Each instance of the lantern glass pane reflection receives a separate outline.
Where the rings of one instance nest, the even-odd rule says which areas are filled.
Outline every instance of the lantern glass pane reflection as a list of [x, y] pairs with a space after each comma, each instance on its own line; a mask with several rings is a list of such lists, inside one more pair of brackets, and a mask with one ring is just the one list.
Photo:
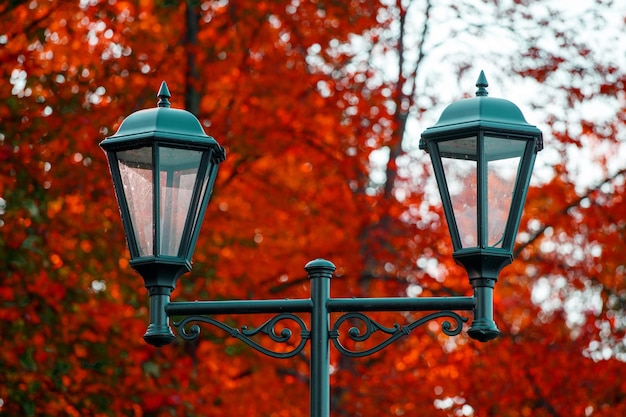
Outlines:
[[512, 200], [519, 171], [521, 161], [526, 145], [525, 141], [489, 137], [485, 137], [485, 143], [487, 159], [487, 202], [488, 236], [487, 247], [502, 247], [504, 234], [511, 207]]
[[502, 247], [504, 234], [508, 218], [521, 160], [526, 146], [526, 141], [488, 136], [482, 137], [482, 144], [475, 136], [439, 142], [438, 145], [460, 241], [463, 248], [476, 247]]
[[[190, 206], [203, 152], [184, 149], [161, 147], [159, 159], [160, 177], [160, 255], [178, 256], [181, 242]], [[196, 217], [196, 213], [192, 214]]]
[[140, 256], [148, 256], [153, 254], [153, 240], [154, 236], [153, 225], [153, 178], [152, 169], [153, 165], [152, 146], [117, 152], [118, 165], [132, 225]]
[[[158, 146], [158, 196], [154, 195], [155, 190], [153, 182], [153, 148], [150, 146], [137, 149], [117, 152], [118, 163], [133, 230], [138, 249], [139, 256], [163, 255], [168, 256], [178, 256], [194, 192], [203, 152], [192, 150]], [[197, 220], [200, 205], [196, 204], [195, 210], [191, 214], [192, 220]], [[153, 212], [155, 201], [158, 206], [158, 213]], [[155, 215], [158, 215], [158, 226], [155, 230]], [[206, 188], [206, 176], [202, 189]]]

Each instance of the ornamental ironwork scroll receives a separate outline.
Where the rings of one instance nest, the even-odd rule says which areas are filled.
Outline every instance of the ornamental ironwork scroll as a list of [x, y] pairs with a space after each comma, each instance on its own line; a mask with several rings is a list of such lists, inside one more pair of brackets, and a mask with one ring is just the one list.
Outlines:
[[[194, 340], [200, 335], [200, 326], [196, 324], [189, 326], [190, 324], [200, 322], [212, 325], [226, 332], [231, 336], [240, 340], [256, 350], [266, 355], [274, 358], [283, 359], [293, 357], [302, 351], [310, 337], [310, 333], [304, 321], [299, 317], [291, 313], [281, 313], [268, 320], [259, 327], [250, 329], [246, 326], [243, 326], [239, 329], [207, 316], [189, 316], [182, 320], [172, 323], [179, 331], [183, 339], [188, 340]], [[278, 332], [276, 327], [283, 321], [293, 321], [300, 329], [299, 341], [294, 348], [283, 352], [274, 351], [267, 348], [256, 342], [253, 338], [261, 333], [267, 335], [274, 342], [286, 345], [295, 338], [291, 329], [284, 327]]]
[[[380, 351], [402, 337], [409, 335], [412, 330], [433, 320], [447, 318], [441, 325], [442, 332], [448, 336], [456, 336], [460, 333], [467, 319], [452, 311], [441, 311], [429, 314], [403, 326], [397, 323], [390, 327], [383, 326], [365, 314], [358, 312], [351, 312], [341, 315], [335, 322], [329, 333], [329, 337], [338, 351], [346, 356], [355, 358], [368, 356]], [[290, 313], [281, 313], [268, 320], [257, 328], [249, 328], [245, 325], [237, 329], [211, 317], [200, 315], [189, 316], [172, 324], [178, 329], [182, 338], [186, 340], [195, 340], [200, 334], [200, 326], [192, 323], [206, 323], [218, 328], [247, 344], [254, 349], [270, 357], [281, 359], [293, 357], [303, 350], [310, 336], [310, 332], [305, 322], [297, 315]], [[349, 339], [355, 342], [367, 342], [377, 331], [390, 336], [372, 347], [361, 350], [353, 350], [341, 345], [339, 328], [349, 320], [360, 322], [362, 328], [353, 325], [347, 333]], [[275, 351], [267, 348], [254, 340], [254, 336], [265, 334], [275, 343], [286, 344], [296, 341], [295, 346], [287, 351]], [[284, 327], [278, 332], [277, 327], [285, 321], [291, 321], [300, 329], [300, 333], [297, 337], [290, 328]]]
[[[448, 318], [454, 320], [454, 325], [448, 320], [444, 321], [441, 326], [443, 333], [449, 336], [455, 336], [461, 333], [464, 324], [468, 319], [463, 317], [456, 313], [451, 311], [442, 311], [429, 314], [420, 318], [405, 326], [400, 326], [397, 322], [391, 327], [386, 327], [375, 321], [368, 316], [362, 313], [354, 312], [343, 314], [335, 323], [331, 331], [330, 336], [336, 349], [344, 355], [355, 358], [368, 356], [380, 351], [402, 337], [408, 335], [412, 330], [433, 320], [440, 318]], [[364, 325], [364, 330], [359, 329], [359, 327], [354, 326], [349, 329], [348, 334], [349, 339], [356, 342], [364, 342], [371, 338], [374, 334], [379, 331], [390, 336], [383, 341], [370, 348], [361, 350], [351, 350], [342, 345], [340, 341], [339, 329], [342, 324], [349, 320], [356, 320], [360, 322]]]

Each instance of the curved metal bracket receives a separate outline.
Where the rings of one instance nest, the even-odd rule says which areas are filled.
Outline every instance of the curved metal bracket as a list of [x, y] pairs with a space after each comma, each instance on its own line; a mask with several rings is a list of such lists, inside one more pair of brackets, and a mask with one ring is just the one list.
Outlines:
[[[368, 356], [381, 350], [388, 346], [400, 338], [407, 335], [414, 329], [432, 320], [443, 317], [446, 317], [454, 320], [454, 326], [447, 320], [442, 323], [442, 331], [449, 336], [456, 336], [462, 331], [463, 323], [469, 320], [452, 311], [442, 311], [429, 314], [405, 326], [401, 326], [396, 322], [392, 328], [383, 326], [366, 315], [362, 313], [349, 312], [343, 315], [336, 321], [330, 334], [330, 336], [336, 349], [346, 356], [358, 358]], [[368, 340], [375, 332], [380, 331], [389, 335], [387, 339], [371, 348], [360, 351], [350, 350], [343, 346], [339, 339], [339, 328], [346, 320], [354, 319], [362, 322], [366, 326], [364, 331], [355, 326], [349, 329], [348, 335], [351, 340], [358, 342], [362, 342]]]
[[[210, 317], [204, 316], [190, 316], [175, 322], [173, 324], [179, 331], [182, 338], [186, 340], [194, 340], [200, 335], [200, 325], [194, 324], [187, 328], [190, 323], [197, 322], [207, 323], [223, 330], [231, 336], [240, 340], [256, 350], [271, 357], [281, 359], [293, 357], [302, 351], [310, 337], [310, 333], [304, 321], [299, 317], [291, 313], [281, 313], [270, 319], [257, 328], [248, 329], [247, 326], [242, 326], [241, 329], [234, 328], [224, 323]], [[291, 339], [293, 335], [292, 329], [285, 327], [277, 333], [276, 327], [282, 320], [290, 320], [296, 323], [300, 330], [300, 342], [292, 349], [285, 352], [277, 352], [266, 348], [251, 338], [261, 333], [268, 335], [273, 342], [280, 343], [288, 343]]]

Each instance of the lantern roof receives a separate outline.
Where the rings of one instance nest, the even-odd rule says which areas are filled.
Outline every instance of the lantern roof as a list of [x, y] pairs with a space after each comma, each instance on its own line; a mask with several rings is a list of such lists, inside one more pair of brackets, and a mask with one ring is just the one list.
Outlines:
[[520, 109], [513, 103], [504, 99], [488, 97], [488, 93], [486, 89], [489, 85], [482, 70], [476, 84], [476, 97], [456, 101], [445, 108], [436, 124], [424, 131], [420, 143], [420, 149], [426, 149], [423, 139], [435, 135], [445, 135], [463, 132], [467, 130], [486, 129], [503, 132], [538, 135], [539, 139], [538, 143], [539, 151], [543, 147], [541, 131], [535, 126], [528, 123], [525, 119]]
[[111, 146], [125, 144], [130, 146], [148, 139], [165, 139], [170, 143], [183, 145], [212, 146], [222, 149], [213, 138], [207, 135], [196, 117], [191, 113], [185, 110], [170, 108], [170, 93], [165, 82], [162, 82], [158, 95], [159, 101], [156, 108], [145, 109], [137, 111], [125, 118], [114, 135], [105, 139], [100, 145], [105, 149]]

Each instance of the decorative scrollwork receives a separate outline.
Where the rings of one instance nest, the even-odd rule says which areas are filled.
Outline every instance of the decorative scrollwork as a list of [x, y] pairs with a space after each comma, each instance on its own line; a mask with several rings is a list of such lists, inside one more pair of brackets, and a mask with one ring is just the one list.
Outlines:
[[[405, 326], [400, 326], [397, 322], [391, 328], [383, 326], [362, 313], [357, 313], [353, 312], [344, 314], [336, 321], [330, 334], [332, 340], [335, 347], [343, 354], [350, 357], [364, 357], [380, 351], [398, 339], [409, 334], [414, 329], [432, 320], [444, 317], [451, 318], [454, 322], [454, 326], [447, 320], [443, 322], [441, 327], [443, 332], [449, 336], [455, 336], [461, 333], [463, 325], [469, 319], [462, 317], [457, 313], [450, 311], [442, 311], [429, 314]], [[339, 328], [346, 321], [352, 319], [357, 320], [363, 323], [365, 327], [363, 331], [356, 326], [349, 329], [348, 335], [351, 340], [358, 342], [362, 342], [368, 340], [375, 332], [380, 331], [391, 336], [373, 347], [360, 351], [356, 351], [348, 349], [342, 345], [339, 339]]]
[[[257, 328], [250, 329], [246, 326], [242, 326], [241, 329], [234, 328], [222, 322], [207, 316], [189, 316], [172, 324], [178, 329], [182, 338], [186, 340], [194, 340], [200, 335], [200, 325], [194, 324], [187, 328], [190, 323], [197, 322], [207, 323], [223, 330], [231, 336], [240, 340], [256, 350], [271, 357], [281, 359], [293, 357], [302, 351], [307, 342], [310, 337], [310, 333], [304, 321], [299, 317], [291, 313], [281, 313], [270, 319]], [[291, 339], [293, 335], [292, 330], [284, 326], [278, 333], [276, 327], [282, 320], [289, 320], [295, 322], [300, 329], [300, 341], [293, 349], [283, 352], [276, 352], [266, 348], [251, 338], [261, 333], [270, 337], [271, 340], [278, 343], [288, 343]]]

